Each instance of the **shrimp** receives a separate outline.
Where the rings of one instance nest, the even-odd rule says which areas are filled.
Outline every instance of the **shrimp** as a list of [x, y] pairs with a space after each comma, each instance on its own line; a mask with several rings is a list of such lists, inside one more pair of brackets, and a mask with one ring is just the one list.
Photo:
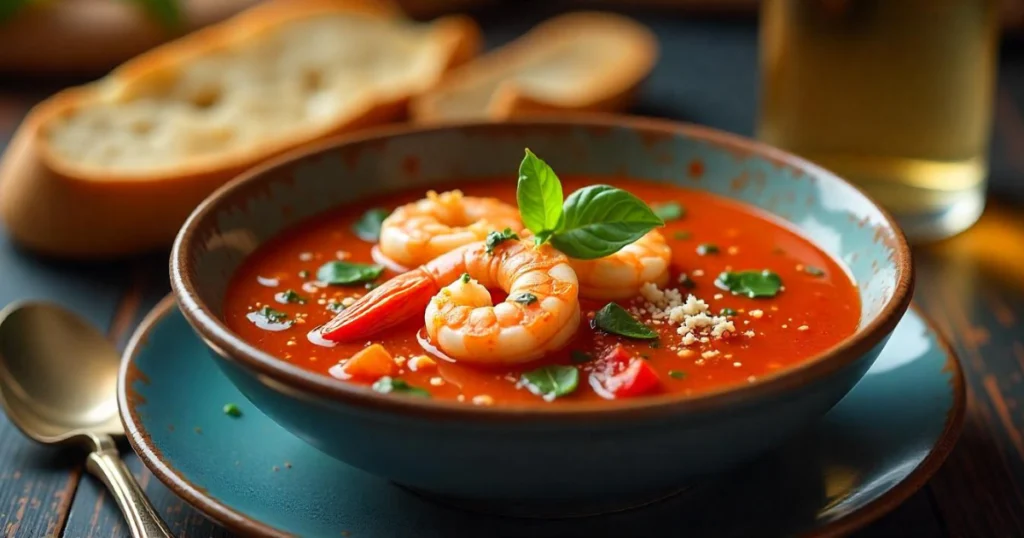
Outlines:
[[472, 242], [484, 240], [489, 232], [509, 228], [518, 233], [522, 227], [517, 208], [494, 198], [468, 197], [458, 190], [438, 194], [434, 191], [429, 191], [424, 199], [399, 207], [382, 222], [378, 251], [388, 260], [377, 260], [389, 265], [397, 264], [405, 268], [416, 267], [458, 247]]
[[[361, 298], [322, 328], [321, 333], [325, 339], [336, 341], [363, 339], [420, 315], [424, 316], [426, 334], [439, 351], [456, 361], [496, 365], [524, 363], [541, 357], [547, 352], [564, 346], [578, 329], [580, 317], [578, 280], [565, 255], [546, 245], [536, 248], [531, 240], [509, 240], [497, 244], [489, 254], [484, 242], [471, 243], [455, 249], [414, 270], [398, 275]], [[489, 289], [503, 289], [508, 295], [504, 301], [493, 305]]]
[[650, 282], [662, 287], [668, 282], [671, 250], [662, 234], [656, 230], [652, 230], [635, 242], [624, 247], [612, 255], [592, 260], [570, 259], [569, 263], [576, 273], [579, 280], [581, 297], [589, 299], [613, 300], [630, 298], [639, 295], [639, 291], [643, 284]]

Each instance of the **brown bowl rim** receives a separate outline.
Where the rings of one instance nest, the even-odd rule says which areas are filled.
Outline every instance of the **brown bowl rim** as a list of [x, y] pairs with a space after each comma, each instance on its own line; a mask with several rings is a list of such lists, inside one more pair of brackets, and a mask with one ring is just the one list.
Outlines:
[[[861, 189], [813, 163], [756, 141], [707, 127], [668, 120], [605, 114], [577, 114], [567, 117], [552, 115], [499, 122], [455, 122], [425, 126], [411, 125], [385, 126], [338, 137], [284, 154], [246, 172], [215, 191], [196, 207], [177, 235], [170, 257], [170, 285], [184, 316], [205, 342], [224, 358], [301, 394], [371, 409], [440, 419], [483, 420], [556, 421], [571, 417], [575, 419], [632, 419], [649, 415], [698, 413], [781, 395], [827, 377], [863, 356], [892, 332], [910, 304], [914, 278], [911, 252], [903, 233], [889, 213]], [[884, 219], [878, 226], [892, 231], [897, 277], [893, 293], [875, 319], [829, 349], [796, 366], [757, 378], [755, 382], [693, 395], [659, 395], [613, 404], [601, 401], [545, 406], [504, 405], [494, 406], [475, 406], [462, 403], [383, 394], [299, 368], [252, 346], [233, 333], [199, 297], [188, 269], [204, 220], [218, 210], [220, 203], [273, 170], [315, 155], [353, 143], [387, 139], [394, 136], [499, 125], [526, 127], [566, 127], [627, 128], [706, 141], [740, 154], [758, 156], [818, 178], [829, 178], [861, 194]]]

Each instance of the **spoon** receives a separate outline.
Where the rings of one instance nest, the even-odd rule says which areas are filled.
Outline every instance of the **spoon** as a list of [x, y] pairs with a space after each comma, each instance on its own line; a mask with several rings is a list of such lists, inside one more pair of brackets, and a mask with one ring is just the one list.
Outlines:
[[116, 393], [120, 357], [115, 348], [95, 329], [76, 315], [58, 306], [45, 303], [26, 302], [10, 305], [0, 312], [0, 401], [12, 423], [34, 441], [52, 445], [75, 445], [89, 449], [86, 469], [101, 480], [112, 493], [127, 520], [133, 538], [173, 537], [120, 457], [112, 436], [125, 434], [118, 412]]

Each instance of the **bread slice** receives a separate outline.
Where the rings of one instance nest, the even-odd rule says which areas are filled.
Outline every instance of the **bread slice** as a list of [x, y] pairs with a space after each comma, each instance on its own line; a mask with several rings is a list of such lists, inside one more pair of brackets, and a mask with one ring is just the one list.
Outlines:
[[466, 17], [449, 17], [422, 24], [405, 20], [387, 3], [371, 0], [282, 0], [270, 2], [133, 59], [95, 83], [63, 91], [32, 109], [0, 163], [0, 214], [15, 241], [36, 251], [58, 256], [99, 257], [133, 253], [168, 245], [193, 207], [218, 186], [254, 164], [303, 144], [350, 130], [404, 117], [409, 99], [437, 84], [447, 70], [469, 59], [479, 48], [479, 29]]
[[412, 109], [413, 119], [423, 122], [489, 118], [499, 120], [518, 115], [564, 111], [613, 111], [626, 107], [634, 90], [653, 68], [658, 54], [657, 40], [650, 30], [633, 20], [617, 15], [595, 12], [576, 12], [550, 19], [513, 42], [452, 71], [441, 85], [413, 100]]

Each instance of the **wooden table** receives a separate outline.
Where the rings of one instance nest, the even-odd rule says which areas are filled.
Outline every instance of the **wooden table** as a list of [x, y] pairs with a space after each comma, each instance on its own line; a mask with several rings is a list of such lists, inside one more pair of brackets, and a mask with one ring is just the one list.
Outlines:
[[[953, 240], [915, 251], [919, 278], [915, 298], [959, 351], [968, 380], [968, 418], [959, 445], [929, 484], [896, 510], [860, 532], [859, 536], [1024, 536], [1024, 285], [1024, 42], [1008, 42], [1003, 46], [992, 159], [992, 192], [988, 211], [974, 228]], [[643, 90], [636, 113], [679, 118], [745, 134], [752, 132], [756, 98], [756, 29], [753, 21], [697, 20], [651, 13], [634, 14], [657, 31], [663, 46], [663, 60]], [[109, 538], [127, 536], [120, 513], [96, 480], [83, 474], [82, 453], [45, 449], [26, 440], [0, 416], [0, 531], [5, 536], [31, 537], [52, 536]], [[40, 259], [16, 250], [0, 233], [0, 304], [23, 298], [49, 299], [66, 305], [105, 329], [111, 340], [121, 347], [146, 311], [167, 292], [166, 253], [102, 264], [72, 264]], [[126, 449], [128, 463], [173, 531], [181, 537], [217, 537], [229, 535], [168, 492]], [[46, 81], [0, 78], [0, 148], [31, 104], [71, 81]], [[491, 44], [505, 41], [552, 12], [541, 6], [525, 14], [507, 6], [479, 14]]]

